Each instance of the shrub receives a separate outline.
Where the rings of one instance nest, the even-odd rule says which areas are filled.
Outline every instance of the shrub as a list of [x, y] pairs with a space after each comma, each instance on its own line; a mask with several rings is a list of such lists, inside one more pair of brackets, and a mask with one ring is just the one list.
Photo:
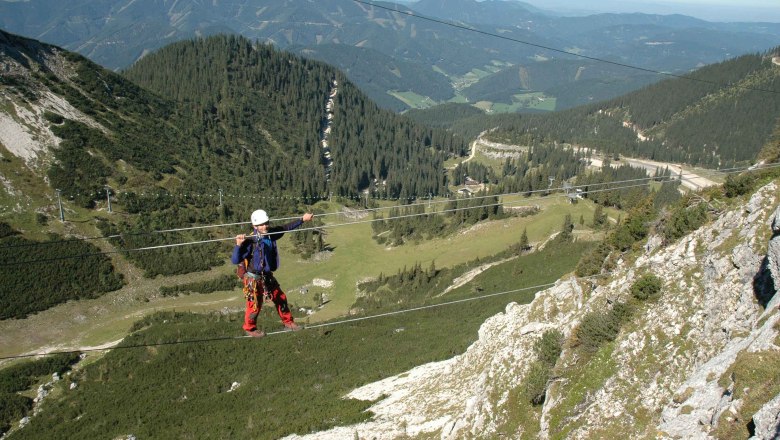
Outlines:
[[575, 274], [579, 277], [586, 277], [596, 275], [601, 271], [604, 262], [610, 254], [611, 250], [610, 246], [606, 243], [602, 242], [584, 255], [579, 261], [575, 270]]
[[56, 113], [49, 111], [44, 111], [43, 115], [44, 119], [45, 119], [52, 123], [57, 124], [62, 124], [64, 121], [64, 117]]
[[543, 403], [545, 398], [547, 386], [549, 379], [549, 368], [544, 365], [540, 362], [533, 362], [526, 376], [523, 386], [523, 392], [532, 405], [539, 405]]
[[635, 243], [645, 238], [650, 230], [647, 223], [654, 218], [654, 214], [652, 204], [649, 205], [645, 204], [631, 211], [625, 221], [620, 223], [608, 240], [611, 245], [622, 252], [629, 250]]
[[539, 405], [543, 403], [545, 399], [548, 384], [553, 375], [553, 369], [560, 356], [562, 349], [563, 335], [557, 330], [552, 329], [545, 332], [540, 339], [535, 342], [534, 349], [536, 355], [536, 359], [531, 365], [523, 384], [523, 391], [529, 402], [533, 405]]
[[20, 234], [19, 233], [19, 232], [14, 229], [13, 228], [13, 227], [8, 224], [4, 222], [0, 222], [0, 239], [11, 236]]
[[160, 294], [163, 296], [175, 296], [179, 293], [187, 294], [192, 293], [211, 293], [217, 291], [232, 290], [239, 286], [239, 281], [237, 277], [231, 273], [227, 275], [222, 275], [214, 279], [177, 285], [171, 286], [160, 286]]
[[25, 390], [41, 376], [50, 375], [55, 372], [61, 374], [70, 369], [70, 366], [79, 361], [79, 353], [63, 353], [49, 356], [38, 360], [25, 362], [11, 366], [0, 371], [0, 392], [5, 393], [12, 393]]
[[534, 348], [539, 361], [551, 367], [555, 365], [561, 353], [562, 349], [563, 335], [560, 331], [553, 329], [545, 332], [540, 339], [536, 341]]
[[749, 174], [744, 174], [740, 175], [728, 175], [723, 185], [724, 195], [727, 197], [732, 198], [746, 194], [753, 189], [754, 177]]
[[602, 344], [609, 342], [614, 341], [620, 330], [622, 323], [626, 321], [630, 316], [631, 312], [630, 306], [624, 303], [615, 303], [609, 311], [605, 312], [591, 312], [585, 315], [576, 332], [576, 342], [585, 351], [591, 353], [597, 351]]
[[14, 393], [0, 393], [0, 433], [6, 432], [11, 428], [11, 423], [20, 419], [26, 415], [32, 407], [32, 400], [31, 398]]
[[657, 296], [660, 292], [663, 284], [661, 279], [651, 273], [643, 276], [635, 282], [632, 285], [630, 290], [633, 297], [640, 300], [645, 300], [649, 298]]
[[683, 205], [675, 208], [664, 222], [661, 231], [666, 241], [671, 242], [680, 238], [692, 231], [696, 230], [706, 222], [708, 218], [706, 203], [701, 203], [692, 207], [687, 207]]

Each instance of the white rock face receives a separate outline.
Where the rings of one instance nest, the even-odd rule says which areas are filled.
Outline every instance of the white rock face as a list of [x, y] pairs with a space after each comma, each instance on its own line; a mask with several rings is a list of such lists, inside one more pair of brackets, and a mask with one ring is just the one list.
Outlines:
[[[0, 92], [0, 108], [7, 108], [11, 110], [0, 110], [0, 143], [12, 154], [23, 159], [28, 166], [34, 167], [37, 160], [51, 149], [59, 147], [60, 139], [54, 135], [50, 127], [51, 123], [42, 116], [48, 111], [58, 114], [68, 119], [81, 122], [93, 128], [97, 128], [104, 132], [109, 132], [92, 118], [75, 108], [66, 100], [47, 89], [36, 91], [36, 97], [33, 102], [24, 102], [16, 95], [6, 92]], [[5, 72], [16, 72], [24, 75], [26, 68], [20, 66], [17, 60], [10, 57], [3, 57], [0, 62]], [[55, 57], [44, 61], [52, 71], [59, 72], [66, 81], [68, 75], [58, 63]]]
[[[487, 320], [479, 330], [479, 339], [461, 355], [445, 361], [423, 365], [405, 373], [357, 389], [344, 397], [367, 400], [388, 396], [369, 408], [376, 415], [371, 421], [304, 436], [292, 435], [288, 439], [494, 438], [508, 417], [507, 400], [509, 391], [521, 384], [533, 359], [533, 344], [547, 328], [555, 328], [568, 337], [588, 311], [605, 310], [611, 302], [628, 300], [632, 283], [645, 273], [652, 273], [664, 280], [663, 291], [657, 300], [647, 302], [617, 337], [609, 361], [614, 364], [602, 386], [592, 391], [574, 408], [563, 407], [573, 385], [562, 379], [551, 384], [541, 414], [539, 439], [560, 434], [561, 422], [567, 427], [567, 438], [598, 438], [605, 430], [622, 433], [627, 438], [710, 438], [721, 414], [736, 414], [743, 402], [733, 399], [733, 384], [723, 387], [718, 382], [742, 351], [776, 350], [779, 294], [764, 308], [757, 301], [753, 282], [767, 262], [780, 262], [780, 252], [767, 256], [767, 229], [773, 228], [773, 242], [778, 236], [780, 192], [775, 184], [768, 184], [741, 208], [719, 214], [713, 223], [664, 248], [655, 239], [631, 265], [621, 261], [609, 281], [586, 293], [582, 288], [589, 283], [566, 278], [540, 294], [528, 305], [509, 304], [504, 312]], [[780, 395], [762, 408], [754, 417], [757, 439], [777, 431]], [[575, 365], [576, 350], [564, 350], [558, 366]], [[563, 421], [552, 416], [560, 411], [567, 411]]]
[[780, 430], [780, 395], [777, 395], [753, 416], [753, 420], [755, 427], [755, 433], [750, 440], [763, 440], [776, 439]]
[[327, 288], [331, 288], [333, 286], [334, 282], [335, 281], [324, 279], [318, 278], [314, 278], [312, 281], [312, 285], [319, 287]]

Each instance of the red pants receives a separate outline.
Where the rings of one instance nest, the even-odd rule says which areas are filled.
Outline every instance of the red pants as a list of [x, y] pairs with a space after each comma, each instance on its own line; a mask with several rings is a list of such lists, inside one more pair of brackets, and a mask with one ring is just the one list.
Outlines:
[[[261, 310], [264, 299], [264, 291], [263, 282], [258, 279], [256, 280], [246, 276], [243, 279], [247, 299], [246, 303], [245, 318], [243, 329], [247, 331], [252, 331], [257, 329], [257, 318]], [[267, 280], [268, 288], [268, 294], [275, 305], [283, 324], [286, 326], [293, 323], [293, 318], [289, 308], [286, 296], [275, 279], [272, 277]]]

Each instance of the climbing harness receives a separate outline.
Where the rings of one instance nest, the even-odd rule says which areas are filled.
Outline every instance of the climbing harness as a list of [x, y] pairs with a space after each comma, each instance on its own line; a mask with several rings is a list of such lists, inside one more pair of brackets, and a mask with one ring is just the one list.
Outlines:
[[265, 273], [258, 274], [247, 271], [244, 276], [245, 277], [244, 290], [243, 288], [246, 300], [254, 302], [254, 307], [257, 308], [257, 296], [258, 288], [262, 288], [263, 299], [267, 302], [272, 301], [271, 289], [275, 286], [275, 280], [272, 275]]
[[260, 272], [256, 273], [249, 270], [252, 267], [249, 259], [245, 259], [242, 263], [238, 265], [237, 274], [244, 282], [243, 292], [246, 300], [252, 302], [252, 308], [253, 312], [259, 312], [258, 294], [258, 290], [262, 288], [262, 299], [266, 302], [273, 302], [271, 291], [276, 287], [276, 281], [272, 274], [264, 270], [266, 266], [265, 255], [263, 255], [261, 242], [263, 236], [252, 234], [253, 244], [252, 260], [259, 259]]

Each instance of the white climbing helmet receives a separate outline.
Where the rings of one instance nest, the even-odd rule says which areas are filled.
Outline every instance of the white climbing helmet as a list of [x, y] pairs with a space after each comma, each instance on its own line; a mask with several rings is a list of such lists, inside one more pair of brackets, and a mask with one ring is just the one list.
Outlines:
[[268, 222], [269, 218], [267, 214], [264, 210], [259, 209], [254, 211], [251, 215], [251, 223], [254, 227]]

